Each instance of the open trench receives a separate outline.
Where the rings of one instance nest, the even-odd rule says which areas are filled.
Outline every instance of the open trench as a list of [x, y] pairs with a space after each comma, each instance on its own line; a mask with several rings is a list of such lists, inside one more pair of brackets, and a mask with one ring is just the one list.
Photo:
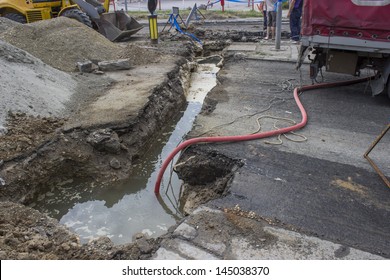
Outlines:
[[184, 109], [177, 114], [165, 124], [161, 132], [156, 136], [143, 156], [133, 162], [131, 170], [127, 178], [106, 184], [73, 180], [62, 182], [44, 193], [39, 194], [30, 205], [39, 210], [56, 218], [63, 224], [79, 235], [82, 242], [86, 242], [96, 237], [107, 236], [116, 244], [123, 244], [131, 241], [133, 235], [140, 232], [152, 237], [163, 234], [183, 216], [183, 206], [180, 200], [182, 183], [174, 172], [167, 175], [165, 193], [157, 200], [153, 193], [153, 189], [157, 174], [162, 162], [169, 152], [177, 146], [191, 129], [194, 121], [201, 109], [203, 101], [206, 95], [216, 84], [216, 76], [219, 69], [216, 65], [221, 59], [220, 57], [213, 57], [209, 59], [198, 60], [191, 75], [188, 88], [185, 92], [187, 103]]
[[[32, 207], [54, 218], [78, 235], [82, 243], [101, 237], [108, 237], [116, 244], [129, 243], [138, 232], [151, 237], [160, 236], [196, 206], [222, 194], [234, 168], [237, 163], [221, 155], [209, 154], [194, 154], [189, 150], [181, 162], [191, 160], [189, 164], [180, 164], [167, 173], [163, 181], [162, 195], [157, 198], [153, 192], [156, 177], [163, 160], [186, 136], [191, 129], [196, 116], [201, 112], [203, 101], [207, 94], [217, 83], [217, 74], [222, 64], [220, 55], [207, 58], [197, 58], [195, 63], [180, 61], [177, 68], [169, 74], [167, 83], [156, 89], [137, 120], [130, 124], [84, 129], [74, 128], [60, 133], [21, 160], [5, 162], [4, 171], [10, 171], [7, 175], [18, 173], [13, 178], [5, 176], [10, 187], [2, 190], [3, 196], [8, 194], [11, 199]], [[198, 185], [203, 186], [197, 191]], [[179, 178], [174, 170], [179, 173]]]

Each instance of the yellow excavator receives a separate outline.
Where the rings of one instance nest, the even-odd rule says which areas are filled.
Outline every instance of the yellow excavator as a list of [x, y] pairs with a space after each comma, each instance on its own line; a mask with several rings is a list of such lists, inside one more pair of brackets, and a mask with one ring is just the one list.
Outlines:
[[108, 12], [109, 10], [110, 0], [21, 0], [0, 0], [0, 16], [22, 23], [29, 23], [41, 20], [51, 19], [59, 16], [63, 16], [77, 20], [99, 31], [100, 33], [111, 41], [119, 41], [127, 39], [144, 27], [123, 11]]

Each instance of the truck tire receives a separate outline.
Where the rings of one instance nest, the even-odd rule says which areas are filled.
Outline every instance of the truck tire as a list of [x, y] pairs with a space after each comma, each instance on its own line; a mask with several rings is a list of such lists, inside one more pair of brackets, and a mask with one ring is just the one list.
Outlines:
[[86, 25], [87, 26], [92, 28], [92, 23], [90, 19], [87, 14], [78, 9], [74, 8], [75, 9], [69, 9], [63, 12], [61, 15], [62, 16], [77, 20], [78, 21]]
[[17, 13], [7, 13], [2, 16], [13, 21], [18, 22], [23, 24], [27, 23], [26, 17], [24, 15]]

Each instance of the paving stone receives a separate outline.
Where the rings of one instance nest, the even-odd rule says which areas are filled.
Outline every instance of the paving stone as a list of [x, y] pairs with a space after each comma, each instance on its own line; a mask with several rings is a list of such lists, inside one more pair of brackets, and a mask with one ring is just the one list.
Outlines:
[[174, 236], [181, 236], [186, 239], [190, 240], [196, 237], [197, 233], [196, 229], [186, 223], [183, 223], [179, 225], [173, 233]]
[[214, 253], [218, 255], [223, 255], [226, 249], [226, 245], [220, 242], [216, 243], [212, 243], [206, 242], [203, 241], [198, 244], [205, 248], [209, 251]]
[[217, 260], [219, 259], [215, 256], [209, 253], [204, 250], [198, 248], [186, 242], [176, 239], [176, 243], [174, 244], [176, 248], [182, 255], [186, 256], [190, 259], [201, 260]]
[[256, 49], [256, 45], [254, 44], [245, 44], [235, 43], [231, 45], [230, 45], [227, 50], [230, 51], [255, 51]]
[[89, 60], [85, 61], [77, 62], [77, 66], [80, 72], [85, 73], [89, 73], [93, 71], [93, 63], [90, 61]]
[[325, 259], [329, 260], [336, 259], [361, 259], [365, 260], [370, 259], [383, 259], [382, 257], [358, 250], [340, 245], [332, 242], [319, 239], [319, 238], [303, 235], [299, 233], [279, 228], [271, 227], [266, 227], [264, 230], [276, 236], [278, 241], [264, 246], [257, 246], [242, 238], [233, 238], [231, 244], [231, 249], [232, 255], [228, 257], [235, 259], [262, 259], [285, 260], [313, 260], [317, 259], [320, 260]]
[[155, 256], [151, 258], [154, 260], [186, 260], [183, 258], [178, 254], [172, 251], [168, 250], [164, 248], [159, 248], [155, 254]]

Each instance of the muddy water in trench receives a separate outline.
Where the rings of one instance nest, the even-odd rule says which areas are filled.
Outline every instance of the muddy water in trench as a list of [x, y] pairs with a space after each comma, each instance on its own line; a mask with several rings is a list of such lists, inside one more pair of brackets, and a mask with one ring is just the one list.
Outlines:
[[196, 71], [191, 75], [191, 84], [187, 96], [188, 105], [185, 111], [171, 124], [166, 126], [159, 137], [145, 156], [135, 164], [134, 169], [127, 180], [113, 183], [108, 186], [101, 186], [95, 182], [91, 183], [69, 181], [53, 187], [51, 191], [41, 195], [31, 206], [56, 218], [63, 224], [79, 235], [82, 243], [100, 236], [107, 236], [116, 244], [131, 242], [134, 234], [141, 232], [153, 237], [163, 234], [182, 217], [179, 201], [181, 183], [174, 172], [166, 171], [161, 190], [161, 198], [157, 199], [154, 193], [154, 186], [158, 172], [163, 161], [174, 148], [181, 142], [183, 138], [191, 129], [193, 122], [200, 111], [204, 97], [216, 84], [216, 73], [220, 69], [213, 64], [200, 62]]

